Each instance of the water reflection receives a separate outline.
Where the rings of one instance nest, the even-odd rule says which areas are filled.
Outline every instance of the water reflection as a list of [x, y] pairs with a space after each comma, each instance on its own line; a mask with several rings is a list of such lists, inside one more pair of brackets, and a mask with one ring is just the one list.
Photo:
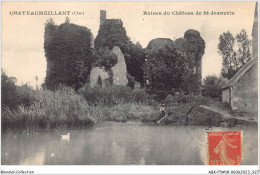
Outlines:
[[2, 164], [9, 165], [39, 165], [43, 164], [50, 165], [200, 165], [207, 164], [207, 131], [243, 130], [243, 156], [241, 164], [257, 164], [258, 147], [257, 142], [257, 127], [211, 128], [188, 126], [153, 126], [135, 122], [120, 123], [108, 122], [89, 129], [68, 131], [71, 134], [69, 140], [61, 139], [61, 135], [66, 135], [64, 131], [23, 134], [2, 134]]

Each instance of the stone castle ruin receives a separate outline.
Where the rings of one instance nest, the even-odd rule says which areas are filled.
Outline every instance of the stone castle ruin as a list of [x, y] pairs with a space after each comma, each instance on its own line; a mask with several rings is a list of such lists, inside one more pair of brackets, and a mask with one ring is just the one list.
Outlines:
[[112, 21], [118, 23], [122, 23], [122, 20], [120, 19], [107, 19], [106, 16], [106, 11], [104, 10], [100, 10], [100, 26], [101, 26], [106, 22], [111, 22]]
[[191, 91], [194, 95], [202, 95], [202, 71], [201, 73], [202, 67], [202, 57], [204, 54], [205, 47], [205, 43], [200, 34], [198, 31], [190, 29], [191, 30], [187, 30], [184, 34], [184, 38], [180, 38], [174, 41], [168, 38], [159, 38], [151, 40], [148, 45], [146, 49], [156, 53], [161, 49], [166, 48], [175, 48], [180, 51], [183, 52], [186, 60], [185, 60], [189, 65], [190, 68], [193, 69], [193, 73], [195, 78], [193, 81], [193, 86], [194, 86]]
[[202, 58], [204, 54], [205, 48], [205, 43], [201, 36], [199, 32], [195, 30], [187, 30], [184, 35], [184, 39], [183, 39], [186, 44], [185, 48], [184, 48], [186, 56], [187, 61], [189, 62], [192, 67], [193, 65], [194, 73], [196, 78], [195, 82], [197, 82], [194, 84], [195, 88], [194, 94], [198, 95], [202, 95]]
[[77, 89], [83, 86], [87, 81], [91, 68], [90, 57], [93, 51], [93, 36], [91, 32], [88, 28], [80, 26], [66, 22], [60, 25], [56, 25], [52, 19], [49, 19], [45, 25], [44, 41], [44, 45], [45, 55], [47, 62], [47, 69], [46, 73], [45, 82], [43, 86], [47, 88], [54, 89], [61, 84], [72, 87]]
[[112, 50], [115, 55], [116, 53], [116, 55], [118, 59], [118, 61], [116, 65], [112, 67], [113, 77], [113, 84], [118, 85], [125, 85], [129, 82], [128, 81], [126, 77], [127, 73], [126, 65], [123, 53], [122, 52], [118, 46], [114, 46]]
[[[127, 35], [121, 19], [106, 19], [106, 11], [102, 10], [100, 12], [100, 27], [95, 40], [90, 30], [85, 27], [79, 26], [66, 22], [59, 26], [55, 25], [53, 21], [48, 22], [45, 27], [45, 38], [44, 45], [47, 62], [47, 75], [45, 81], [46, 87], [52, 87], [58, 84], [63, 84], [77, 88], [82, 87], [85, 83], [89, 83], [93, 87], [100, 80], [103, 87], [112, 82], [115, 85], [127, 85], [129, 82], [129, 75], [133, 77], [135, 72], [136, 65], [134, 56], [136, 56], [134, 44], [132, 43]], [[150, 50], [157, 53], [159, 49], [166, 47], [175, 48], [185, 54], [185, 60], [194, 71], [195, 79], [193, 95], [201, 95], [202, 87], [201, 69], [202, 69], [201, 61], [205, 48], [205, 43], [198, 31], [190, 29], [184, 33], [184, 37], [174, 41], [168, 38], [159, 38], [151, 40], [145, 50]], [[94, 65], [92, 62], [91, 57], [96, 51], [105, 50], [107, 49], [117, 57], [117, 63], [108, 69], [103, 66]], [[137, 59], [140, 70], [143, 63], [145, 63], [144, 54], [138, 54], [143, 58]], [[143, 75], [139, 72], [138, 76]], [[132, 51], [128, 49], [132, 47]], [[142, 53], [145, 53], [144, 48]]]
[[[112, 74], [113, 84], [116, 85], [127, 85], [128, 81], [126, 77], [127, 73], [127, 71], [125, 59], [120, 47], [118, 46], [116, 42], [117, 42], [116, 37], [112, 38], [113, 40], [114, 38], [115, 43], [108, 41], [104, 40], [104, 38], [107, 38], [107, 33], [106, 35], [105, 33], [106, 37], [103, 37], [104, 33], [101, 32], [104, 31], [115, 31], [110, 33], [110, 36], [113, 37], [113, 34], [121, 33], [116, 30], [123, 28], [123, 22], [119, 19], [106, 19], [106, 11], [102, 10], [100, 12], [100, 27], [98, 35], [95, 40], [95, 48], [96, 50], [101, 49], [108, 47], [117, 57], [117, 63], [111, 68]], [[103, 69], [105, 68], [92, 68], [96, 71], [91, 71], [90, 78], [90, 85], [93, 87], [98, 80], [98, 77], [100, 77], [102, 81], [102, 82], [107, 80], [109, 78], [109, 74], [104, 72], [107, 72]], [[126, 31], [122, 33], [126, 36]], [[102, 84], [103, 86], [107, 84], [108, 83]]]
[[[112, 52], [116, 55], [118, 60], [116, 65], [111, 68], [113, 77], [112, 77], [114, 86], [115, 85], [127, 85], [128, 81], [126, 77], [127, 72], [126, 67], [126, 65], [123, 53], [122, 52], [118, 46], [114, 46], [112, 50]], [[102, 86], [105, 86], [109, 84], [109, 80], [108, 80], [110, 76], [108, 72], [102, 67], [93, 67], [90, 73], [90, 86], [93, 87], [97, 84], [99, 78], [99, 76], [102, 82]]]

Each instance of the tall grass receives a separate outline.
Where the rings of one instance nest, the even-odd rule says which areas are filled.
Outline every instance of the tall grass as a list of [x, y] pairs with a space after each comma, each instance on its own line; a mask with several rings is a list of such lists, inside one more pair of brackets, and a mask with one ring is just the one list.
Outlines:
[[23, 104], [19, 105], [17, 110], [11, 110], [8, 108], [2, 108], [2, 128], [5, 129], [11, 128], [22, 129], [28, 131], [30, 131], [64, 129], [71, 129], [87, 127], [99, 122], [106, 121], [126, 121], [130, 119], [138, 119], [145, 115], [147, 115], [153, 111], [152, 107], [146, 104], [148, 100], [148, 95], [143, 94], [144, 92], [139, 90], [135, 91], [122, 87], [111, 87], [107, 88], [103, 91], [101, 87], [98, 87], [101, 89], [92, 88], [84, 89], [77, 93], [71, 88], [62, 86], [54, 91], [46, 90], [33, 91], [33, 103], [28, 106]]
[[55, 91], [51, 91], [47, 90], [36, 91], [35, 96], [34, 95], [35, 101], [29, 106], [19, 105], [17, 111], [11, 111], [8, 109], [2, 109], [2, 114], [3, 128], [11, 126], [9, 125], [14, 125], [14, 127], [21, 128], [28, 130], [35, 130], [48, 129], [46, 130], [54, 129], [73, 128], [93, 124], [95, 119], [88, 115], [89, 105], [87, 103], [84, 98], [79, 95], [71, 88], [65, 87], [61, 87]]

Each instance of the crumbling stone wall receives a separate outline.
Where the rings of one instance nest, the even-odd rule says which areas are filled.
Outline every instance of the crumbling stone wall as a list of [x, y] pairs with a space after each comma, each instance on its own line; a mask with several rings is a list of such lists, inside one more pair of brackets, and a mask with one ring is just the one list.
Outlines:
[[205, 48], [205, 42], [200, 35], [201, 34], [197, 31], [192, 29], [188, 30], [187, 30], [184, 35], [185, 43], [185, 49], [184, 47], [186, 59], [190, 64], [190, 65], [194, 65], [193, 69], [194, 69], [195, 78], [196, 78], [194, 86], [194, 92], [192, 92], [196, 95], [202, 95], [202, 58], [204, 54]]
[[113, 77], [113, 84], [118, 85], [125, 85], [129, 82], [128, 81], [126, 77], [127, 73], [126, 65], [125, 61], [124, 56], [119, 47], [118, 46], [114, 46], [112, 50], [113, 53], [117, 55], [118, 61], [116, 65], [112, 67]]
[[158, 53], [159, 49], [162, 49], [167, 47], [172, 48], [174, 47], [174, 44], [172, 40], [168, 38], [157, 38], [152, 40], [151, 40], [148, 45], [146, 49], [150, 50], [155, 53]]
[[180, 38], [174, 41], [174, 47], [178, 50], [184, 53], [186, 61], [189, 65], [190, 69], [194, 70], [193, 71], [193, 86], [194, 86], [191, 90], [191, 92], [195, 95], [202, 95], [202, 58], [204, 54], [205, 48], [205, 43], [199, 32], [195, 30], [192, 29], [185, 31], [184, 38]]
[[98, 79], [99, 77], [101, 78], [102, 86], [106, 86], [106, 83], [105, 83], [108, 78], [109, 78], [109, 74], [103, 69], [99, 67], [95, 67], [91, 69], [90, 76], [90, 86], [93, 87], [98, 83]]
[[126, 77], [127, 75], [126, 65], [123, 53], [122, 53], [120, 48], [118, 46], [114, 46], [112, 50], [112, 51], [117, 57], [117, 62], [111, 69], [107, 70], [105, 70], [105, 68], [96, 67], [92, 68], [91, 72], [90, 73], [90, 85], [91, 87], [95, 86], [98, 82], [98, 81], [99, 76], [102, 83], [102, 86], [105, 86], [110, 83], [109, 78], [112, 78], [112, 81], [114, 85], [127, 85], [128, 81]]
[[91, 62], [90, 58], [93, 52], [93, 36], [91, 32], [88, 28], [80, 26], [66, 22], [58, 26], [54, 24], [53, 20], [49, 20], [45, 26], [44, 45], [45, 52], [45, 56], [47, 61], [47, 69], [45, 81], [45, 87], [52, 89], [61, 84], [72, 87], [76, 89], [80, 88], [87, 82], [88, 78], [91, 68]]
[[125, 28], [123, 26], [123, 22], [119, 19], [107, 19], [106, 20], [104, 11], [101, 11], [100, 15], [100, 29], [99, 29], [97, 37], [95, 39], [95, 50], [102, 50], [107, 49], [112, 50], [113, 53], [117, 55], [118, 61], [116, 65], [111, 68], [112, 72], [111, 75], [113, 80], [113, 84], [118, 85], [125, 85], [129, 82], [128, 81], [126, 77], [127, 73], [127, 66], [125, 61], [125, 57], [124, 53], [125, 53], [129, 52], [129, 48], [130, 42], [129, 38], [127, 37]]

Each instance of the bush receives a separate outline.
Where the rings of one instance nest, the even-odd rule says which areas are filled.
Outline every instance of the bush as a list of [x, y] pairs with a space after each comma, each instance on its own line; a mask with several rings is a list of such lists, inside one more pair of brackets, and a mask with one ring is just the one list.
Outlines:
[[222, 90], [222, 88], [228, 80], [223, 78], [224, 77], [219, 77], [219, 78], [214, 75], [210, 76], [207, 76], [203, 81], [204, 91], [203, 95], [206, 96], [213, 98], [221, 98]]
[[190, 94], [186, 95], [180, 95], [182, 94], [173, 96], [174, 100], [175, 101], [179, 104], [186, 104], [191, 103], [195, 105], [209, 105], [211, 103], [211, 99], [207, 97], [199, 96]]
[[119, 121], [124, 122], [128, 120], [135, 119], [141, 119], [145, 116], [148, 116], [154, 113], [154, 109], [151, 106], [145, 105], [138, 103], [126, 103], [124, 104], [119, 104], [112, 107], [104, 106], [106, 107], [100, 107], [98, 111], [98, 114], [96, 110], [95, 109], [96, 113], [99, 115], [94, 115], [95, 119], [96, 119], [99, 121]]
[[24, 105], [26, 107], [30, 106], [35, 100], [36, 102], [35, 93], [36, 95], [36, 91], [29, 86], [30, 85], [25, 84], [24, 85], [18, 86], [17, 85], [16, 89], [18, 96], [17, 101], [19, 105]]
[[79, 92], [82, 96], [84, 96], [87, 101], [89, 105], [100, 105], [113, 106], [120, 103], [129, 103], [133, 102], [138, 103], [148, 103], [148, 102], [150, 98], [149, 96], [144, 90], [140, 89], [134, 89], [134, 90], [129, 87], [125, 86], [118, 86], [116, 85], [104, 87], [97, 85], [95, 87], [91, 88], [90, 86], [86, 86], [80, 89]]
[[164, 101], [166, 102], [164, 103], [168, 105], [172, 105], [176, 102], [175, 101], [172, 95], [170, 94], [168, 94]]
[[118, 59], [116, 55], [110, 50], [109, 51], [107, 47], [102, 50], [102, 49], [97, 50], [99, 51], [95, 51], [91, 57], [92, 67], [104, 67], [106, 71], [107, 70], [110, 70], [118, 61]]
[[190, 94], [186, 95], [178, 94], [179, 95], [174, 95], [168, 94], [168, 96], [163, 100], [160, 102], [167, 104], [165, 105], [174, 106], [179, 106], [187, 104], [196, 105], [196, 106], [203, 105], [209, 105], [211, 103], [211, 99], [207, 97], [199, 96]]

